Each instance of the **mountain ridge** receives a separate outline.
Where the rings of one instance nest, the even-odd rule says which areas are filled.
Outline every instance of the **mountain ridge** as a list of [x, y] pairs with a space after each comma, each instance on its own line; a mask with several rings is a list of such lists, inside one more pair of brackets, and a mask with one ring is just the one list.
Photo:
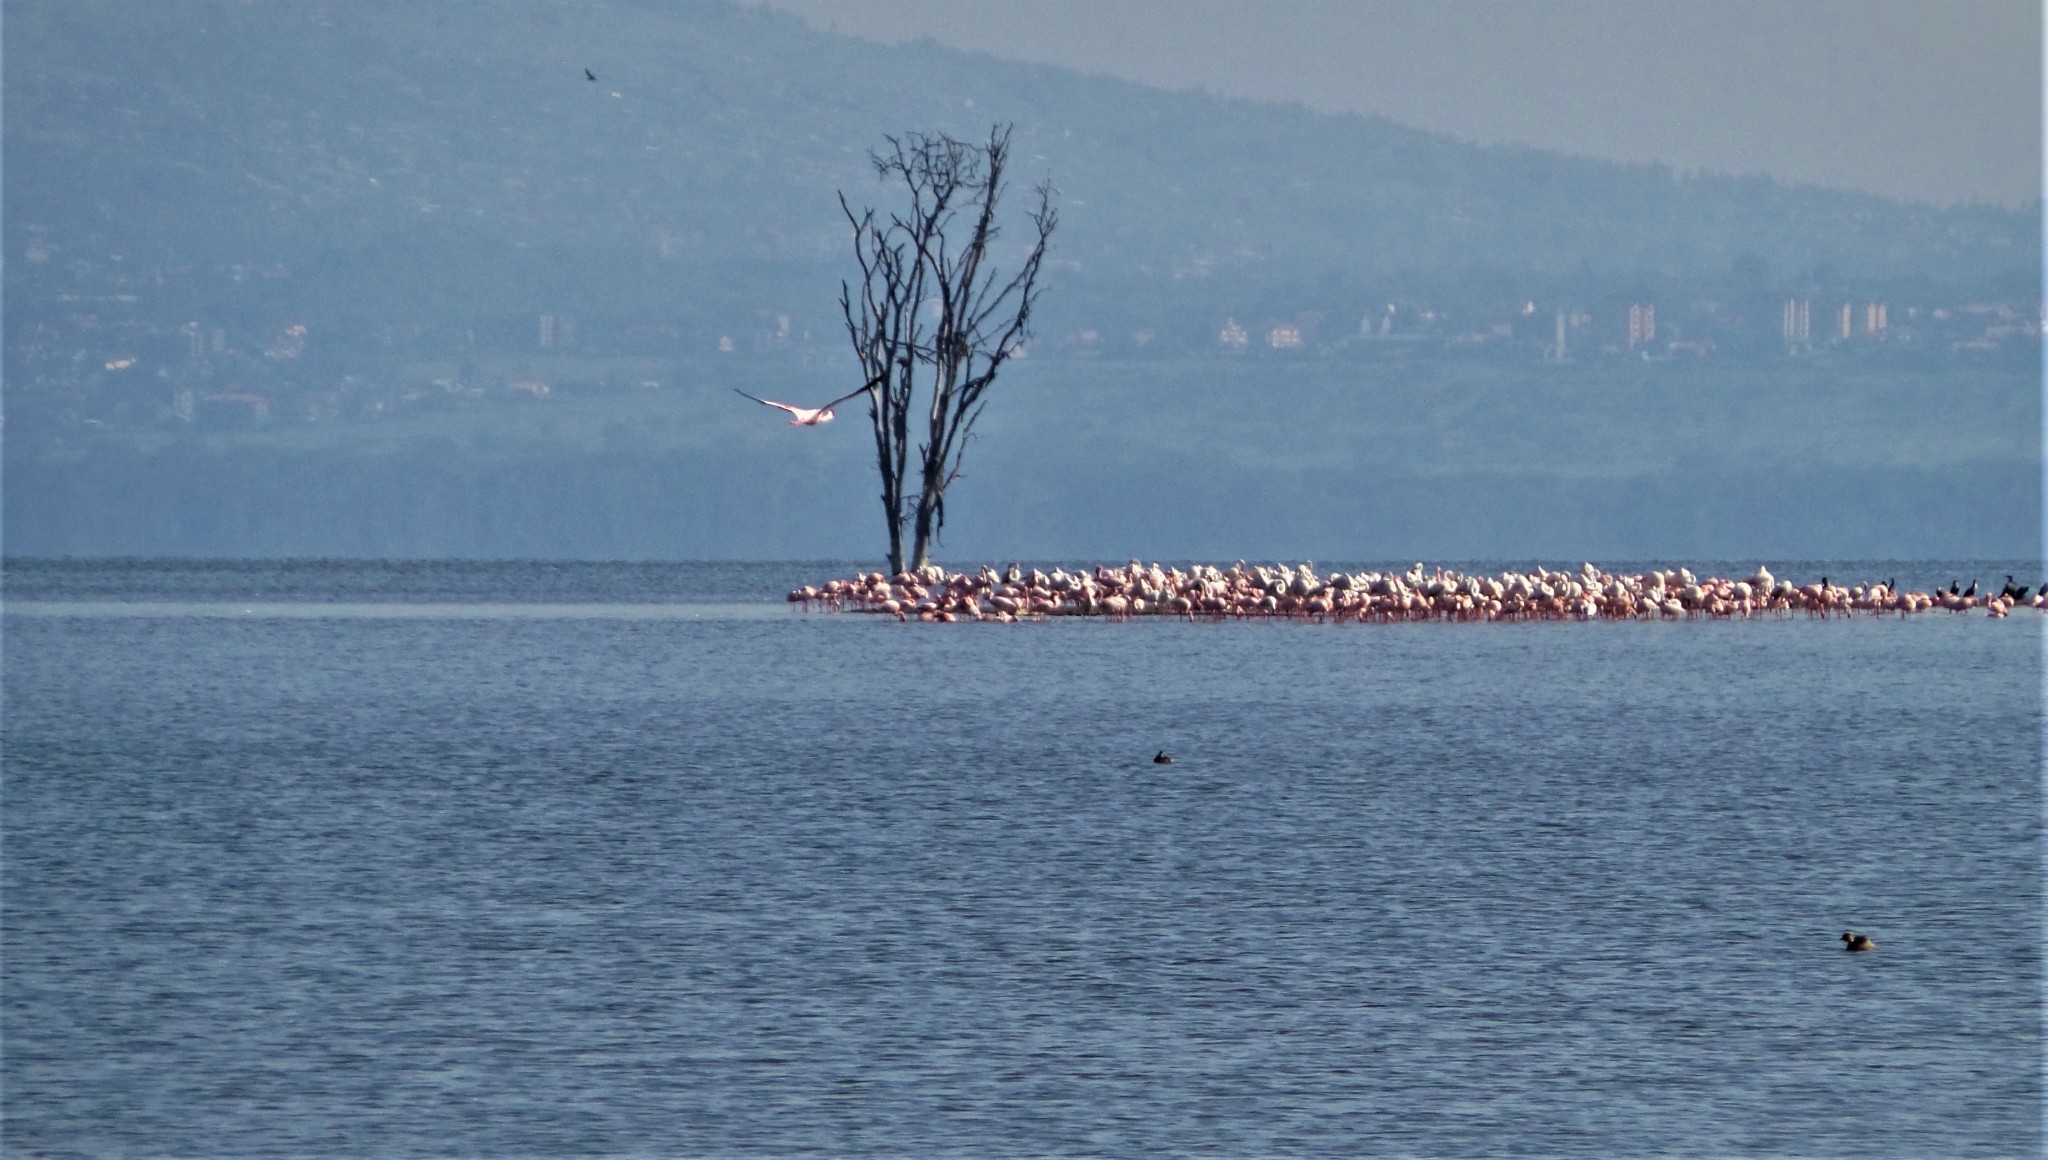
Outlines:
[[[1981, 278], [2038, 256], [2038, 222], [2019, 210], [1927, 207], [1861, 194], [1460, 142], [1381, 119], [1177, 92], [918, 42], [887, 46], [817, 31], [772, 8], [526, 2], [485, 6], [195, 4], [141, 9], [80, 3], [11, 3], [6, 105], [10, 234], [29, 224], [70, 238], [96, 229], [115, 245], [146, 253], [172, 226], [261, 260], [305, 262], [463, 220], [511, 248], [569, 239], [606, 254], [653, 251], [725, 267], [763, 258], [829, 268], [843, 253], [833, 192], [870, 193], [863, 157], [885, 132], [930, 128], [975, 137], [992, 120], [1016, 122], [1020, 177], [1047, 175], [1067, 194], [1063, 256], [1094, 277], [1142, 283], [1219, 274], [1310, 281], [1335, 269], [1389, 282], [1453, 277], [1479, 265], [1517, 277], [1708, 278], [1749, 254], [1781, 281]], [[97, 187], [99, 205], [80, 205], [75, 190]]]

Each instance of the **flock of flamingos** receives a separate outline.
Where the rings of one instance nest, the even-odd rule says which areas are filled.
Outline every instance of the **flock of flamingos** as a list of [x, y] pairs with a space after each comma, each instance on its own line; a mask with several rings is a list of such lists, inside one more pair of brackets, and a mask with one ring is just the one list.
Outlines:
[[931, 622], [1030, 620], [1058, 616], [1098, 616], [1116, 621], [1144, 615], [1191, 619], [1269, 619], [1359, 622], [1725, 618], [1801, 613], [1819, 617], [1981, 610], [1990, 617], [2004, 617], [2015, 607], [2048, 608], [2048, 583], [2032, 593], [2009, 577], [1998, 595], [1979, 594], [1974, 579], [1967, 591], [1902, 592], [1890, 581], [1844, 586], [1822, 579], [1801, 586], [1775, 577], [1763, 566], [1746, 578], [1697, 577], [1686, 569], [1615, 575], [1585, 563], [1577, 573], [1541, 569], [1482, 577], [1416, 564], [1405, 572], [1318, 573], [1312, 564], [1169, 568], [1132, 561], [1125, 567], [1072, 571], [982, 567], [978, 573], [949, 573], [935, 565], [892, 577], [876, 572], [793, 590], [787, 600], [806, 608], [873, 613]]

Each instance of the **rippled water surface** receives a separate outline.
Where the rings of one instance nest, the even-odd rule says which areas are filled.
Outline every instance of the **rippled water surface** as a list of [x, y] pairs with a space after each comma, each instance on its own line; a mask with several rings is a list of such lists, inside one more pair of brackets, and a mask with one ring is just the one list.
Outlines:
[[[942, 626], [786, 610], [780, 592], [832, 566], [193, 564], [7, 564], [0, 1144], [7, 1155], [1640, 1155], [2038, 1155], [2041, 1146], [2041, 617], [1389, 626], [1068, 622]], [[2016, 569], [1982, 564], [1896, 566], [1916, 584]], [[1876, 953], [1843, 954], [1845, 929], [1872, 932]]]

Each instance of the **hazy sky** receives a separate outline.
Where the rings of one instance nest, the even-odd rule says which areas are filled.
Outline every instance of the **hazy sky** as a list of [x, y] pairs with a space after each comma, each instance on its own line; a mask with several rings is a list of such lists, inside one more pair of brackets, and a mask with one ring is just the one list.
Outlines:
[[1481, 143], [1512, 142], [1565, 152], [1829, 185], [1924, 201], [2030, 202], [2042, 191], [2042, 6], [2033, 0], [1165, 0], [766, 0], [823, 28], [888, 42], [928, 36], [947, 45], [1170, 87], [1371, 114]]

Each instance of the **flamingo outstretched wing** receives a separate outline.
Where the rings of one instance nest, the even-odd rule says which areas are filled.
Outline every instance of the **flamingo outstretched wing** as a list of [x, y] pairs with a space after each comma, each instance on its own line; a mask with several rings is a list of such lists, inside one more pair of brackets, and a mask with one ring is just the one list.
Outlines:
[[831, 401], [824, 405], [820, 410], [829, 411], [841, 403], [851, 400], [868, 393], [873, 389], [876, 384], [872, 382], [856, 390]]
[[805, 408], [761, 398], [734, 387], [735, 392], [758, 403], [789, 412], [792, 416], [791, 425], [815, 426], [833, 420], [833, 407], [873, 390], [880, 378], [817, 408]]
[[807, 417], [817, 414], [816, 410], [800, 408], [790, 404], [768, 400], [750, 394], [735, 387], [735, 392], [758, 403], [785, 411], [796, 417], [796, 422], [801, 422]]

